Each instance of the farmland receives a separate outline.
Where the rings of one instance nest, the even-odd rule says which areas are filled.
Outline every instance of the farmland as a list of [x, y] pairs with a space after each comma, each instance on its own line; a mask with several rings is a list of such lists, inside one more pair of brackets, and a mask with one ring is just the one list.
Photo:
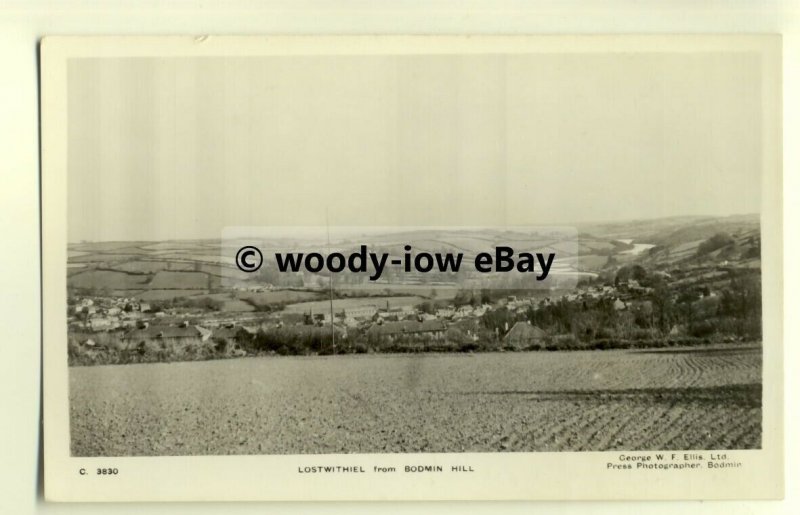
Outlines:
[[277, 291], [271, 291], [251, 293], [250, 292], [240, 294], [240, 298], [257, 305], [262, 306], [284, 303], [298, 303], [306, 301], [310, 301], [324, 297], [321, 293], [306, 291], [279, 290]]
[[205, 274], [194, 272], [185, 272], [159, 271], [151, 281], [149, 285], [151, 289], [205, 289], [208, 285], [208, 278]]
[[741, 344], [643, 350], [459, 354], [270, 357], [122, 366], [70, 367], [71, 450], [74, 456], [426, 452], [493, 452], [759, 448], [761, 444], [761, 344]]
[[70, 282], [73, 287], [80, 288], [93, 288], [128, 289], [140, 287], [146, 284], [148, 278], [143, 275], [135, 275], [117, 271], [96, 270], [89, 272], [83, 272], [70, 276]]

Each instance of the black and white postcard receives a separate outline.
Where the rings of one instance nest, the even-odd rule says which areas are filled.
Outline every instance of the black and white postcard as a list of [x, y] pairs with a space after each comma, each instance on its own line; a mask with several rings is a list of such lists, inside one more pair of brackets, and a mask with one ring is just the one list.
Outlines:
[[45, 488], [48, 499], [64, 501], [213, 500], [728, 499], [782, 497], [783, 487], [782, 380], [781, 41], [776, 36], [212, 37], [52, 37], [42, 42], [42, 86]]

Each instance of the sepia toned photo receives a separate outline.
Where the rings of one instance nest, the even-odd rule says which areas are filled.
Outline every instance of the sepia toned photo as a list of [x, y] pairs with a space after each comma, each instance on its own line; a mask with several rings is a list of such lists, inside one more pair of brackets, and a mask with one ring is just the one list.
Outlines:
[[[773, 39], [765, 38], [659, 39], [652, 50], [624, 41], [604, 52], [581, 38], [573, 46], [528, 38], [442, 45], [411, 37], [406, 45], [347, 40], [324, 51], [312, 38], [250, 47], [197, 39], [126, 41], [96, 52], [66, 39], [52, 41], [58, 69], [59, 129], [44, 147], [61, 171], [48, 193], [65, 195], [45, 245], [61, 247], [44, 269], [51, 310], [46, 337], [46, 383], [59, 383], [58, 432], [48, 429], [62, 462], [91, 459], [90, 474], [117, 476], [124, 459], [245, 456], [290, 460], [294, 482], [327, 474], [402, 477], [396, 499], [414, 482], [441, 475], [488, 473], [482, 459], [597, 459], [603, 475], [637, 473], [645, 483], [663, 472], [691, 483], [700, 474], [758, 474], [781, 447], [771, 370], [780, 368], [780, 333], [775, 331], [775, 285], [780, 286], [780, 223], [773, 213], [780, 195], [775, 83]], [[507, 486], [488, 498], [543, 497]], [[386, 461], [351, 462], [369, 455], [386, 456]]]

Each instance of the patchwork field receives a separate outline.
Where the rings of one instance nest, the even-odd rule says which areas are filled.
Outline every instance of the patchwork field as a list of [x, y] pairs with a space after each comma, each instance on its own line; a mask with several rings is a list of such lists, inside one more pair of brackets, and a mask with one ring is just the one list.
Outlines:
[[208, 277], [206, 274], [197, 272], [184, 272], [160, 271], [154, 277], [148, 285], [153, 289], [204, 289], [208, 287]]
[[116, 366], [72, 367], [70, 373], [71, 450], [74, 456], [424, 452], [567, 451], [760, 448], [761, 442], [761, 344], [678, 349], [437, 355], [361, 355], [317, 357], [273, 357], [197, 362]]
[[133, 293], [128, 296], [134, 296], [143, 301], [155, 301], [170, 300], [178, 298], [199, 298], [201, 294], [206, 294], [209, 290], [197, 289], [151, 289]]
[[69, 280], [71, 286], [76, 288], [109, 289], [133, 289], [146, 285], [149, 279], [147, 275], [139, 275], [123, 272], [103, 270], [93, 270], [70, 275]]

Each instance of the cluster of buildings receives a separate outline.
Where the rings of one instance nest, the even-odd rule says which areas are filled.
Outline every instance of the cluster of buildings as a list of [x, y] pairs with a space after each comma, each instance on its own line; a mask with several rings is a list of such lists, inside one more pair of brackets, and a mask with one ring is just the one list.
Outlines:
[[[412, 305], [405, 305], [381, 308], [375, 305], [361, 305], [341, 309], [333, 314], [333, 323], [349, 328], [355, 328], [394, 322], [449, 322], [472, 318], [479, 318], [493, 307], [488, 304], [474, 307], [470, 305], [457, 307], [450, 305], [426, 311]], [[331, 324], [331, 313], [329, 309], [318, 313], [306, 313], [304, 323], [310, 322], [318, 325]]]
[[71, 328], [86, 329], [93, 331], [106, 331], [134, 327], [141, 320], [149, 316], [158, 317], [165, 316], [160, 312], [152, 313], [150, 304], [138, 300], [134, 298], [123, 298], [101, 297], [97, 298], [84, 297], [71, 299], [68, 303], [68, 323]]
[[[557, 297], [521, 298], [509, 296], [488, 304], [459, 306], [428, 303], [426, 307], [409, 305], [379, 307], [368, 303], [341, 308], [336, 311], [326, 310], [315, 312], [280, 311], [267, 314], [242, 313], [172, 312], [153, 311], [150, 304], [133, 298], [71, 298], [69, 304], [69, 328], [82, 332], [101, 332], [118, 331], [123, 344], [144, 341], [176, 342], [187, 341], [202, 342], [224, 339], [234, 341], [242, 329], [253, 336], [261, 329], [284, 328], [299, 331], [305, 329], [333, 328], [338, 338], [347, 339], [349, 333], [356, 332], [370, 337], [381, 337], [390, 341], [400, 338], [418, 337], [435, 340], [443, 339], [450, 327], [459, 328], [469, 338], [476, 340], [480, 320], [487, 312], [503, 307], [521, 319], [530, 309], [537, 310], [562, 300], [571, 301], [612, 299], [616, 310], [625, 310], [631, 306], [631, 299], [646, 291], [636, 281], [631, 280], [619, 286], [591, 285]], [[530, 346], [531, 342], [543, 341], [544, 331], [525, 322], [517, 322], [498, 334], [514, 346]]]

